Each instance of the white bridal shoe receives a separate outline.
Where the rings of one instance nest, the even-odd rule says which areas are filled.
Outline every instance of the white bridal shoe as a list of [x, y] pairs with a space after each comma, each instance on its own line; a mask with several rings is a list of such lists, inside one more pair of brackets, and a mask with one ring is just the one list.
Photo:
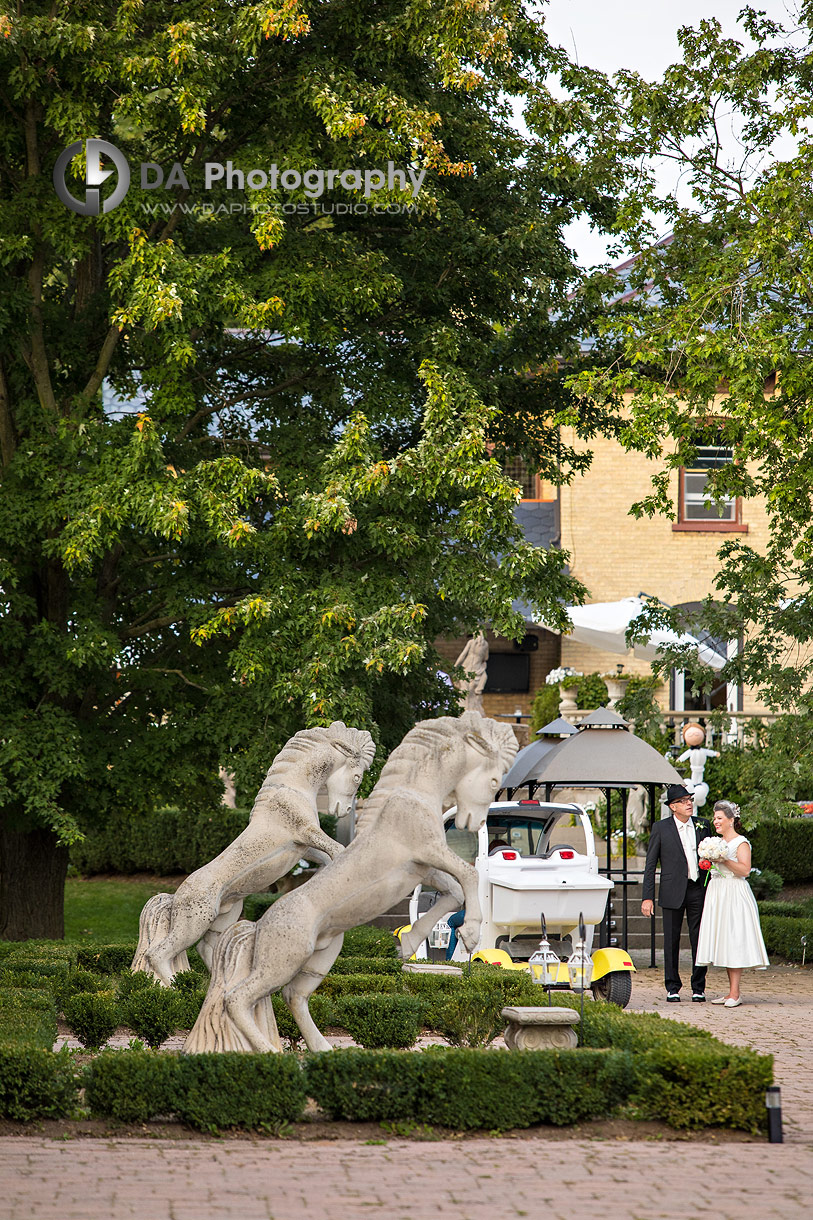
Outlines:
[[741, 998], [726, 998], [724, 1001], [724, 1006], [730, 1008], [740, 1006], [742, 1002]]
[[719, 997], [711, 1000], [711, 1004], [716, 1005], [723, 1005], [728, 1003], [728, 997]]

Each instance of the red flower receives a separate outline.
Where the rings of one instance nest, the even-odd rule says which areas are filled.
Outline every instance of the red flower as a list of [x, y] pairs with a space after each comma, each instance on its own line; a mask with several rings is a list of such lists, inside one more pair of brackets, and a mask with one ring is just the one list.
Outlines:
[[708, 860], [704, 859], [699, 859], [699, 868], [705, 870], [710, 870], [712, 867], [712, 862]]

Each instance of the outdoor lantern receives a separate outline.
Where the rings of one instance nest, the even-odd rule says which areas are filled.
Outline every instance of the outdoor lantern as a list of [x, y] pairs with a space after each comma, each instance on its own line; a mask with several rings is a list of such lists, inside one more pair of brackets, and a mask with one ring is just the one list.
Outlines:
[[543, 913], [541, 917], [542, 938], [537, 949], [529, 958], [529, 966], [539, 968], [539, 974], [532, 970], [533, 981], [546, 987], [551, 987], [557, 983], [560, 963], [560, 959], [552, 949], [547, 938], [545, 918]]
[[589, 988], [593, 972], [593, 963], [585, 945], [585, 928], [583, 916], [580, 912], [579, 923], [579, 938], [568, 961], [567, 966], [571, 989], [577, 992], [583, 992]]

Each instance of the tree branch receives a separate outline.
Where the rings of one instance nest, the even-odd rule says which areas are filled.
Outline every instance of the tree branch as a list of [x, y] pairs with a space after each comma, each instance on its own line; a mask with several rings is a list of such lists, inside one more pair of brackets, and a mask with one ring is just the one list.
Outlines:
[[217, 402], [215, 405], [199, 409], [187, 422], [174, 439], [175, 443], [182, 441], [201, 420], [221, 411], [248, 400], [257, 400], [269, 398], [307, 379], [313, 371], [313, 367], [304, 372], [291, 376], [270, 389], [265, 391], [250, 391], [233, 396], [229, 399]]
[[104, 341], [94, 371], [86, 385], [83, 391], [83, 397], [91, 398], [100, 390], [109, 367], [116, 346], [122, 332], [122, 328], [111, 324]]

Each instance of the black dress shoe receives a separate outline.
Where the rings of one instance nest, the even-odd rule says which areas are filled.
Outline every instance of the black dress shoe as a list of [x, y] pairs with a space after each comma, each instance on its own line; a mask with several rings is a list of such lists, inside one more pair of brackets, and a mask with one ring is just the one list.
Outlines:
[[680, 995], [677, 993], [668, 993], [666, 998], [668, 1002], [675, 1003], [680, 1002]]
[[692, 998], [692, 1002], [702, 1003], [706, 1002], [706, 997], [704, 993], [693, 993]]

